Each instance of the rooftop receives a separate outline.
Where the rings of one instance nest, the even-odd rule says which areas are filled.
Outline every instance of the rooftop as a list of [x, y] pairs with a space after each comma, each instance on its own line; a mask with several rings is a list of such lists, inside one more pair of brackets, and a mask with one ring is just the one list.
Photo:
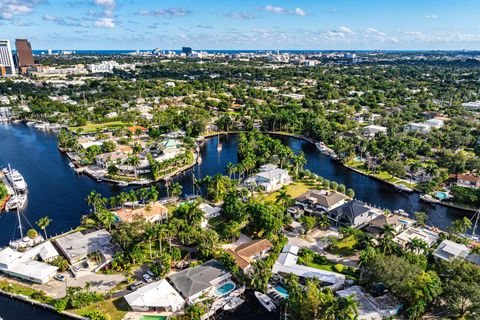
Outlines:
[[180, 295], [170, 284], [167, 280], [163, 279], [163, 280], [151, 283], [144, 286], [131, 293], [125, 295], [125, 299], [130, 306], [135, 307], [149, 307], [164, 308], [171, 307], [174, 309], [179, 306], [183, 305], [184, 299]]
[[273, 246], [269, 240], [265, 239], [260, 239], [245, 243], [240, 245], [233, 250], [227, 250], [232, 253], [238, 266], [243, 269], [246, 269], [250, 264], [252, 259], [251, 258], [261, 253], [266, 250], [271, 248]]

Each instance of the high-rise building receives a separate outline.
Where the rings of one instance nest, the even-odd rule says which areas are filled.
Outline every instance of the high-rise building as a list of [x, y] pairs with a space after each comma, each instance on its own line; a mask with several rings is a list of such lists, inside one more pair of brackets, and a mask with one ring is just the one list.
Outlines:
[[15, 75], [15, 68], [13, 60], [12, 53], [9, 40], [0, 40], [0, 76], [6, 76]]
[[190, 47], [182, 47], [182, 52], [186, 54], [188, 56], [190, 56], [192, 53], [192, 48]]
[[26, 73], [26, 68], [34, 66], [34, 62], [31, 45], [27, 39], [16, 39], [15, 43], [16, 49], [16, 58], [17, 66], [19, 69], [21, 73]]

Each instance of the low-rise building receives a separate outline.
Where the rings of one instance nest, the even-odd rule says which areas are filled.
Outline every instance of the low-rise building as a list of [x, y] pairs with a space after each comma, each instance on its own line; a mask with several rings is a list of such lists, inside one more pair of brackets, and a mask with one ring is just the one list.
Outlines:
[[432, 247], [437, 241], [439, 236], [438, 233], [424, 227], [412, 227], [407, 229], [395, 237], [393, 240], [405, 248], [414, 239], [418, 239], [424, 241], [428, 247]]
[[431, 126], [425, 123], [411, 123], [404, 126], [404, 130], [408, 132], [416, 132], [427, 133], [431, 130]]
[[232, 254], [238, 267], [245, 273], [251, 271], [251, 263], [260, 259], [266, 258], [269, 251], [273, 246], [269, 240], [265, 239], [260, 239], [245, 243], [240, 245], [234, 249], [229, 249], [226, 251]]
[[382, 234], [385, 226], [387, 225], [391, 226], [396, 234], [397, 234], [410, 227], [415, 224], [415, 220], [410, 219], [402, 216], [396, 215], [391, 215], [387, 216], [382, 214], [371, 220], [368, 224], [363, 230], [375, 236], [378, 236]]
[[95, 163], [98, 167], [103, 168], [108, 168], [109, 165], [113, 164], [117, 164], [123, 162], [128, 156], [127, 154], [120, 152], [114, 151], [116, 152], [111, 152], [98, 155], [95, 158]]
[[464, 259], [468, 256], [470, 251], [468, 247], [463, 244], [459, 244], [449, 240], [443, 240], [433, 253], [434, 257], [442, 260], [451, 261], [455, 259]]
[[225, 291], [217, 292], [217, 289], [228, 283], [232, 283], [233, 287], [232, 290], [236, 287], [231, 280], [231, 274], [222, 264], [215, 260], [210, 260], [201, 265], [183, 270], [169, 276], [169, 280], [185, 300], [188, 304], [193, 304], [198, 301], [203, 297], [210, 296], [221, 296], [225, 294]]
[[387, 128], [383, 126], [375, 125], [369, 125], [363, 128], [363, 134], [368, 137], [373, 137], [378, 133], [387, 133]]
[[472, 188], [479, 188], [480, 186], [480, 177], [467, 174], [451, 174], [448, 179], [448, 183], [452, 186], [458, 186]]
[[372, 208], [368, 206], [364, 203], [358, 200], [352, 200], [328, 212], [328, 217], [332, 226], [337, 228], [340, 227], [348, 227], [359, 228], [364, 226], [378, 215]]
[[286, 170], [277, 168], [274, 164], [269, 164], [261, 167], [260, 172], [249, 178], [245, 180], [245, 185], [252, 187], [258, 187], [262, 188], [265, 192], [272, 192], [282, 188], [284, 186], [289, 184], [293, 181]]
[[144, 286], [131, 293], [128, 294], [124, 297], [129, 306], [135, 311], [157, 311], [174, 312], [179, 311], [184, 307], [185, 301], [180, 295], [170, 284], [167, 280], [163, 279], [163, 280], [151, 283]]
[[335, 191], [331, 191], [312, 189], [299, 196], [295, 199], [295, 203], [303, 206], [306, 211], [312, 211], [320, 209], [325, 211], [329, 211], [335, 208], [344, 204], [347, 197], [344, 195]]

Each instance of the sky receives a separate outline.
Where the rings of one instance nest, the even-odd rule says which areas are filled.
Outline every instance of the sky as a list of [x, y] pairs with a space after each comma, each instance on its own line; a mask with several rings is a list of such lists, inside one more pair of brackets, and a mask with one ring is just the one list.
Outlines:
[[480, 50], [480, 0], [304, 0], [300, 1], [206, 0], [70, 0], [0, 0], [0, 39], [28, 38], [34, 50], [59, 49], [72, 50], [159, 49], [179, 49], [183, 46], [189, 46], [194, 49], [228, 49], [279, 50], [283, 49], [340, 50], [442, 50]]

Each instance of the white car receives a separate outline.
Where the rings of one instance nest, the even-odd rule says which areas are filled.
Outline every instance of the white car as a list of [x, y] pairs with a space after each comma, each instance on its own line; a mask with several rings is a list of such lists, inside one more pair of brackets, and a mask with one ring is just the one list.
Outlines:
[[149, 283], [153, 282], [153, 278], [148, 274], [143, 274], [143, 276], [142, 276], [145, 282]]

